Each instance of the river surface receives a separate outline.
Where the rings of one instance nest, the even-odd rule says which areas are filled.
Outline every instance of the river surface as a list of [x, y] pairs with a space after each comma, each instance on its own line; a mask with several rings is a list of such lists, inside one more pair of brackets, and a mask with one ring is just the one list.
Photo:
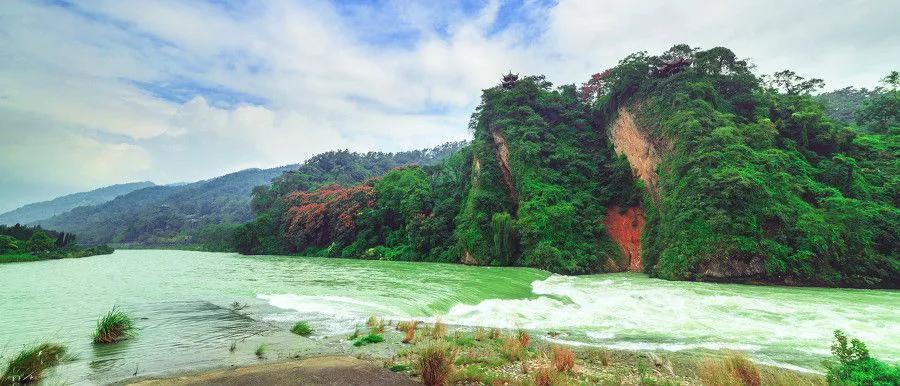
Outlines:
[[[526, 268], [495, 268], [442, 264], [267, 256], [246, 257], [235, 254], [152, 250], [120, 250], [111, 255], [84, 258], [0, 265], [0, 363], [25, 345], [49, 340], [67, 344], [77, 359], [54, 372], [51, 380], [66, 383], [105, 383], [140, 375], [250, 363], [257, 343], [270, 341], [277, 346], [302, 340], [286, 332], [293, 320], [309, 320], [317, 335], [344, 334], [373, 314], [392, 319], [417, 318], [427, 320], [438, 317], [449, 324], [531, 329], [538, 336], [564, 343], [621, 349], [666, 351], [731, 349], [742, 351], [758, 362], [821, 372], [821, 363], [828, 355], [832, 330], [841, 329], [867, 343], [873, 354], [889, 362], [900, 363], [900, 291], [773, 287], [661, 281], [636, 274], [615, 274], [569, 277]], [[94, 347], [89, 340], [97, 318], [116, 305], [133, 315], [140, 330], [135, 338], [115, 345]], [[233, 342], [240, 343], [235, 353], [228, 350]], [[231, 308], [235, 301], [243, 306], [238, 312]], [[291, 345], [313, 345], [309, 339]], [[547, 332], [560, 333], [551, 339]]]

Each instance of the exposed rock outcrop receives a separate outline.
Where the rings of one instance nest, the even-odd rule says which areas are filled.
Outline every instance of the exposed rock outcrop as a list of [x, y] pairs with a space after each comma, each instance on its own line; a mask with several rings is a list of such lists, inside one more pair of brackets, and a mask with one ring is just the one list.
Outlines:
[[737, 256], [732, 256], [728, 258], [714, 257], [709, 257], [700, 263], [696, 272], [703, 280], [710, 281], [751, 281], [758, 278], [762, 278], [766, 273], [763, 259], [758, 256], [751, 256], [747, 257]]
[[617, 206], [610, 206], [607, 210], [604, 222], [606, 230], [610, 237], [619, 247], [623, 256], [627, 259], [628, 265], [628, 270], [634, 272], [642, 272], [640, 239], [644, 224], [644, 215], [643, 208], [637, 206], [624, 209]]
[[609, 129], [608, 133], [617, 154], [624, 154], [632, 168], [633, 174], [641, 180], [654, 197], [658, 197], [658, 189], [657, 184], [658, 178], [656, 170], [661, 158], [657, 147], [647, 134], [637, 126], [633, 114], [624, 108], [619, 108], [616, 120]]
[[504, 184], [510, 197], [511, 202], [515, 205], [512, 215], [517, 216], [517, 211], [518, 197], [516, 188], [512, 176], [509, 164], [509, 152], [507, 143], [500, 130], [501, 129], [489, 125], [489, 128], [495, 148], [495, 152], [502, 176]]

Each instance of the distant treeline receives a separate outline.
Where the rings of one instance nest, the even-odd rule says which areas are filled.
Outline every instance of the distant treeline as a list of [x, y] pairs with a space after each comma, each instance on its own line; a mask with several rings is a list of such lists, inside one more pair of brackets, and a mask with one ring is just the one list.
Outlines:
[[82, 247], [76, 243], [76, 236], [71, 233], [46, 230], [38, 226], [33, 227], [17, 224], [13, 226], [0, 225], [0, 262], [8, 262], [66, 258], [73, 258], [112, 253], [113, 249], [105, 245], [87, 247]]

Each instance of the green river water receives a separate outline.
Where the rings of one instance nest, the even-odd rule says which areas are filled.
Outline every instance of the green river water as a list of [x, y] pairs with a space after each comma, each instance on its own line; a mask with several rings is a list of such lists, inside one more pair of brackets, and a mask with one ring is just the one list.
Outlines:
[[[266, 256], [247, 257], [234, 254], [152, 250], [122, 250], [106, 256], [0, 265], [0, 363], [27, 344], [50, 340], [67, 344], [78, 359], [53, 372], [54, 383], [105, 383], [142, 375], [242, 364], [254, 361], [250, 345], [270, 341], [282, 346], [303, 345], [314, 352], [313, 344], [285, 332], [293, 320], [308, 320], [319, 336], [347, 333], [372, 314], [392, 319], [441, 317], [447, 324], [527, 328], [548, 340], [548, 331], [561, 332], [554, 340], [564, 343], [632, 350], [741, 350], [758, 362], [812, 371], [822, 371], [821, 361], [828, 356], [832, 329], [841, 329], [867, 342], [873, 354], [889, 362], [900, 362], [900, 291], [773, 287], [661, 281], [636, 274], [615, 274], [569, 277], [526, 268], [494, 268], [439, 264]], [[89, 343], [96, 318], [118, 304], [137, 318], [138, 336], [120, 344], [98, 347]], [[249, 305], [240, 314], [230, 309], [233, 301]], [[242, 342], [237, 353], [228, 352], [230, 342]]]

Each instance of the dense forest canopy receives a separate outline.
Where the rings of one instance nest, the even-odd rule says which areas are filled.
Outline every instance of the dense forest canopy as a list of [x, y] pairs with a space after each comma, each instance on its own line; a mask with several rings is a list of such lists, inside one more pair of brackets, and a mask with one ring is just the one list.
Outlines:
[[[613, 208], [639, 208], [647, 214], [640, 245], [643, 269], [651, 275], [669, 279], [753, 281], [859, 287], [898, 287], [900, 279], [898, 188], [898, 96], [896, 71], [886, 76], [883, 87], [861, 94], [846, 89], [827, 96], [812, 96], [824, 83], [786, 70], [767, 77], [754, 74], [752, 64], [722, 46], [704, 51], [681, 44], [659, 55], [631, 54], [614, 67], [593, 75], [586, 84], [555, 87], [542, 76], [505, 75], [499, 85], [486, 90], [471, 120], [472, 142], [436, 163], [385, 169], [383, 175], [325, 163], [279, 177], [271, 186], [254, 189], [256, 220], [237, 229], [236, 248], [243, 253], [291, 253], [311, 255], [532, 266], [566, 274], [620, 271], [628, 264], [604, 227], [604, 217]], [[635, 168], [612, 144], [610, 127], [623, 115], [633, 116], [641, 133], [660, 156], [649, 180], [633, 175]]]

